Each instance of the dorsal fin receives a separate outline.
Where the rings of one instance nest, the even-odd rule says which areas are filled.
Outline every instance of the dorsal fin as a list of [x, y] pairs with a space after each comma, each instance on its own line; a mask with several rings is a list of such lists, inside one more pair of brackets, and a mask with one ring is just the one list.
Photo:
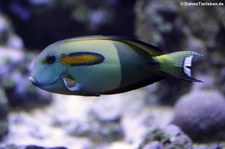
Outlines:
[[80, 37], [69, 39], [63, 40], [58, 42], [66, 42], [87, 40], [109, 40], [122, 42], [127, 44], [131, 46], [139, 48], [145, 51], [151, 55], [152, 56], [157, 56], [162, 54], [162, 50], [155, 46], [144, 42], [134, 38], [129, 37], [117, 36], [107, 36], [97, 35], [94, 35], [90, 36], [86, 36]]
[[108, 37], [104, 37], [111, 40], [124, 42], [132, 46], [134, 46], [140, 48], [144, 50], [152, 56], [157, 56], [162, 54], [162, 50], [155, 46], [139, 40], [134, 38], [129, 37], [117, 36], [106, 36]]

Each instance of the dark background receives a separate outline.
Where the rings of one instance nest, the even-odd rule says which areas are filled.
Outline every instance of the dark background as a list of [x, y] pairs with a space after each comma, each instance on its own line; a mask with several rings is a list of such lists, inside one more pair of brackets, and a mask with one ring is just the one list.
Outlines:
[[[134, 13], [133, 8], [136, 0], [111, 0], [103, 1], [105, 0], [93, 1], [85, 0], [81, 1], [78, 0], [71, 4], [68, 0], [68, 5], [67, 2], [63, 3], [59, 0], [57, 0], [51, 3], [35, 3], [31, 1], [27, 0], [0, 0], [0, 11], [6, 14], [10, 18], [15, 30], [18, 34], [23, 40], [26, 48], [33, 49], [41, 49], [53, 42], [63, 39], [68, 38], [80, 36], [91, 35], [111, 35], [130, 36], [134, 36]], [[96, 11], [100, 11], [99, 15], [104, 15], [104, 17], [98, 21], [93, 18], [91, 20], [91, 13], [94, 13]], [[75, 18], [80, 15], [85, 15], [81, 20]], [[81, 7], [79, 11], [75, 12], [79, 7]], [[77, 13], [74, 15], [73, 17], [73, 13]]]

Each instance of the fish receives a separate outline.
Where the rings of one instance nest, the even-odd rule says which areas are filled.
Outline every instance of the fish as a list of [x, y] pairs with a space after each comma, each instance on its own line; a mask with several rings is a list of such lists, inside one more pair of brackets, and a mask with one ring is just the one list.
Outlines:
[[46, 91], [60, 94], [86, 96], [90, 96], [111, 95], [131, 91], [154, 83], [166, 78], [170, 77], [191, 82], [202, 82], [192, 77], [191, 72], [192, 60], [194, 56], [203, 56], [203, 55], [194, 51], [181, 51], [163, 54], [162, 50], [155, 46], [133, 38], [116, 36], [86, 36], [84, 37], [79, 37], [58, 41], [46, 47], [37, 57], [34, 63], [29, 79], [32, 84]]

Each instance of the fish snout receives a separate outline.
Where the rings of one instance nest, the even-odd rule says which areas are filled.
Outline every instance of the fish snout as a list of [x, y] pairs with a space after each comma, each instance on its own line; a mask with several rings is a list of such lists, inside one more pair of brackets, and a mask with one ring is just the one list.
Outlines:
[[41, 84], [39, 83], [38, 82], [34, 77], [30, 76], [29, 77], [29, 81], [35, 86], [39, 86]]

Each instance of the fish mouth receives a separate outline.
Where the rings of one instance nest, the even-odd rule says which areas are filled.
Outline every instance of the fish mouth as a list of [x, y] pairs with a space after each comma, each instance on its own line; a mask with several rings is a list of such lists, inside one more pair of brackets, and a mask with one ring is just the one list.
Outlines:
[[29, 80], [33, 85], [38, 87], [39, 86], [42, 84], [38, 82], [33, 76], [29, 76]]
[[32, 74], [29, 76], [29, 80], [34, 86], [38, 87], [42, 88], [40, 87], [48, 86], [53, 84], [62, 78], [64, 78], [62, 77], [66, 74], [67, 70], [67, 68], [68, 67], [64, 66], [64, 69], [59, 76], [59, 77], [52, 81], [47, 83], [42, 83], [37, 80], [36, 77], [35, 78]]
[[53, 84], [61, 78], [63, 77], [64, 73], [62, 73], [57, 79], [49, 83], [42, 83], [38, 82], [38, 81], [35, 77], [31, 76], [29, 76], [29, 80], [34, 86], [39, 87], [51, 85]]

